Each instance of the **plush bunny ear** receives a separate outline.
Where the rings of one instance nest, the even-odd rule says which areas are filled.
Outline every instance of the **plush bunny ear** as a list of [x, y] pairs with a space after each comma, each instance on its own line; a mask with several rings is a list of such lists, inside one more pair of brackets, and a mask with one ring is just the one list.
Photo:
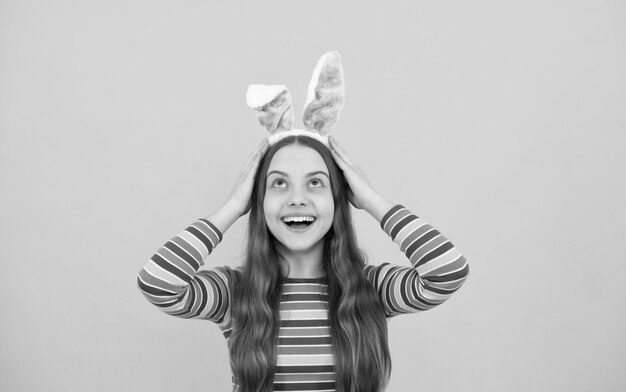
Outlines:
[[337, 51], [324, 54], [319, 60], [309, 84], [306, 104], [304, 110], [303, 120], [307, 130], [315, 130], [322, 135], [326, 135], [333, 127], [339, 119], [339, 115], [344, 103], [344, 86], [343, 71], [339, 54]]
[[258, 115], [258, 120], [272, 135], [279, 132], [292, 130], [293, 125], [293, 119], [294, 119], [292, 107], [291, 97], [287, 88], [283, 85], [261, 85], [257, 84], [248, 86], [246, 97], [248, 106], [260, 112]]

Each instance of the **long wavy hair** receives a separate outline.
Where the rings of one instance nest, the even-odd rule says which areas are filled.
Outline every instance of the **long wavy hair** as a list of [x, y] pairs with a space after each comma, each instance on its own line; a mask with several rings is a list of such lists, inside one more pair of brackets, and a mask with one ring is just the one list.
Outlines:
[[331, 338], [334, 350], [337, 390], [343, 392], [384, 392], [391, 372], [391, 361], [389, 353], [386, 318], [380, 299], [364, 273], [365, 258], [357, 246], [348, 200], [348, 186], [345, 178], [326, 147], [315, 139], [304, 136], [289, 136], [271, 146], [260, 163], [256, 176], [251, 198], [246, 259], [241, 270], [231, 282], [232, 302], [231, 306], [232, 332], [228, 344], [233, 377], [241, 392], [261, 392], [272, 391], [277, 355], [276, 351], [280, 322], [278, 309], [284, 281], [275, 244], [276, 240], [267, 228], [264, 216], [263, 204], [266, 188], [266, 174], [274, 154], [285, 145], [298, 144], [312, 148], [319, 153], [328, 168], [334, 204], [334, 216], [332, 226], [324, 238], [323, 267], [328, 277], [329, 311]]

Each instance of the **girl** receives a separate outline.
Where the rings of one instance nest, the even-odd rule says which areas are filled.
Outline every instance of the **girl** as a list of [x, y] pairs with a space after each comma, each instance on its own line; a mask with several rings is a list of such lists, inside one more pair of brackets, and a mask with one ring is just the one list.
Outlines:
[[[465, 258], [442, 234], [400, 205], [392, 205], [375, 191], [333, 138], [328, 137], [328, 146], [311, 136], [292, 134], [270, 145], [265, 139], [250, 157], [226, 202], [214, 213], [195, 222], [160, 248], [139, 273], [138, 286], [149, 301], [165, 312], [178, 317], [204, 319], [218, 324], [228, 343], [234, 391], [317, 391], [384, 392], [391, 370], [386, 321], [393, 316], [429, 309], [445, 301], [462, 285], [469, 272]], [[350, 214], [350, 204], [369, 213], [407, 256], [412, 266], [367, 265], [357, 245]], [[245, 265], [235, 269], [224, 267], [199, 270], [232, 223], [250, 211]]]

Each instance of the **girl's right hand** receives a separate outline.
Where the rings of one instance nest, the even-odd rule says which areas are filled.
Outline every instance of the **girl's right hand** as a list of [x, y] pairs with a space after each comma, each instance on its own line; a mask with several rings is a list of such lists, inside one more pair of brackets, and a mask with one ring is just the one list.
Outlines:
[[267, 138], [264, 138], [260, 145], [254, 150], [247, 160], [243, 169], [239, 174], [231, 191], [226, 204], [233, 208], [238, 215], [240, 217], [246, 214], [251, 208], [251, 196], [257, 169], [261, 159], [267, 151], [269, 146]]

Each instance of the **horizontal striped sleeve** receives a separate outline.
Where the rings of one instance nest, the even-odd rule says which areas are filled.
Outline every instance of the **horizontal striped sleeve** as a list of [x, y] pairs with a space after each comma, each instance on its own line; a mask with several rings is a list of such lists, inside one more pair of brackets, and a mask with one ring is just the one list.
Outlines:
[[400, 266], [387, 263], [377, 266], [367, 265], [364, 270], [367, 278], [377, 290], [388, 317], [430, 309], [444, 302], [463, 284], [469, 273], [469, 267], [465, 258], [460, 252], [443, 234], [401, 205], [396, 205], [381, 219], [381, 227], [399, 246], [410, 262], [411, 266]]
[[212, 223], [205, 219], [199, 219], [158, 249], [138, 274], [137, 283], [140, 290], [149, 301], [165, 313], [182, 318], [194, 318], [211, 320], [217, 323], [222, 323], [229, 307], [229, 282], [232, 277], [233, 270], [226, 267], [219, 267], [209, 270], [198, 271], [212, 251], [222, 239], [222, 234]]

